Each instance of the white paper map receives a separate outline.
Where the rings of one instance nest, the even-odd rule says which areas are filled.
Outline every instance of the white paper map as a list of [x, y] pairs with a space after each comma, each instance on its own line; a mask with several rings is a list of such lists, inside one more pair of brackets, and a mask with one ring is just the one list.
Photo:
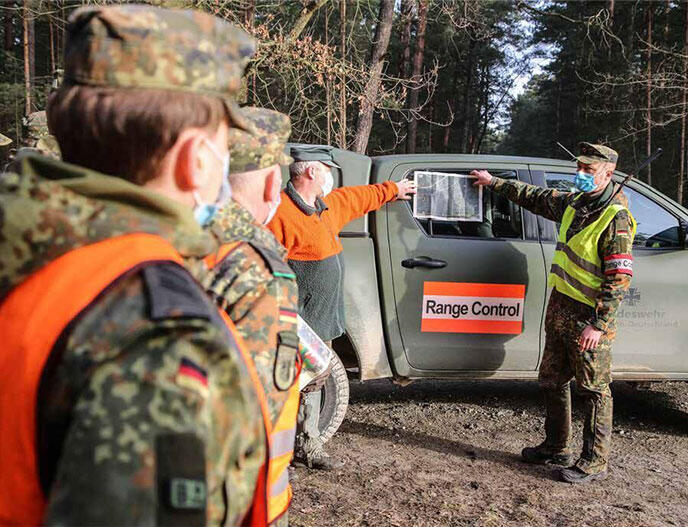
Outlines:
[[413, 217], [420, 219], [428, 219], [456, 221], [466, 221], [483, 222], [483, 188], [472, 185], [476, 178], [465, 174], [446, 173], [426, 171], [416, 171], [413, 176], [417, 186], [417, 193], [414, 200], [413, 211]]

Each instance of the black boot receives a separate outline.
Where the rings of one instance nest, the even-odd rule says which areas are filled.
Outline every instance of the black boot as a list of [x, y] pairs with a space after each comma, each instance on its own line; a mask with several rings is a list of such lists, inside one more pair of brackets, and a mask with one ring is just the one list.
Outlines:
[[593, 481], [602, 480], [606, 478], [608, 474], [607, 470], [594, 474], [589, 474], [574, 466], [569, 468], [562, 468], [559, 473], [561, 481], [574, 484], [585, 484], [593, 482]]
[[318, 440], [313, 440], [309, 439], [304, 442], [303, 447], [297, 449], [294, 456], [293, 465], [296, 466], [306, 467], [310, 469], [329, 471], [343, 467], [344, 463], [335, 461], [325, 452], [321, 442]]
[[564, 453], [555, 453], [548, 449], [544, 443], [535, 447], [527, 447], [522, 450], [521, 454], [523, 461], [529, 463], [547, 465], [554, 465], [568, 467], [573, 464], [574, 458], [572, 454]]

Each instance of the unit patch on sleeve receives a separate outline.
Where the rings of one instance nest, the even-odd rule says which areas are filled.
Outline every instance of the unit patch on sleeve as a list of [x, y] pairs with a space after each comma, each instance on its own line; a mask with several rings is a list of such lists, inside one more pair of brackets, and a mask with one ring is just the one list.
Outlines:
[[443, 282], [424, 282], [421, 321], [421, 332], [505, 334], [520, 334], [522, 330], [525, 295], [525, 284], [494, 284]]
[[616, 254], [605, 257], [604, 262], [604, 271], [605, 275], [615, 274], [619, 273], [633, 276], [633, 257], [629, 254]]

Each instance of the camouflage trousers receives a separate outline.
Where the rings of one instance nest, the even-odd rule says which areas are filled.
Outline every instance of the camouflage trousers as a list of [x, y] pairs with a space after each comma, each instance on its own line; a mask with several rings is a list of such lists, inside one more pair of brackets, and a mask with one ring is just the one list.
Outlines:
[[616, 334], [615, 326], [611, 328], [603, 335], [596, 349], [580, 351], [578, 342], [581, 333], [594, 314], [594, 309], [554, 290], [549, 301], [545, 323], [546, 341], [544, 353], [539, 372], [539, 381], [544, 393], [546, 411], [545, 430], [546, 438], [541, 448], [554, 454], [569, 454], [571, 430], [571, 399], [570, 380], [575, 379], [579, 391], [585, 402], [585, 417], [583, 437], [583, 450], [575, 466], [587, 473], [593, 474], [606, 471], [611, 445], [613, 406], [610, 388], [611, 378], [611, 347]]

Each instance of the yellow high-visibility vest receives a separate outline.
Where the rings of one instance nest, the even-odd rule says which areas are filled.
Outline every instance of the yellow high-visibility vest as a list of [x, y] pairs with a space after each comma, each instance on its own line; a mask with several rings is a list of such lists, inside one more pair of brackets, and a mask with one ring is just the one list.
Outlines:
[[577, 301], [594, 307], [596, 299], [604, 279], [604, 271], [598, 251], [598, 243], [600, 238], [618, 212], [626, 209], [631, 221], [632, 233], [634, 237], [638, 226], [635, 220], [627, 208], [619, 204], [614, 204], [607, 207], [595, 221], [567, 240], [567, 232], [573, 220], [576, 211], [570, 204], [566, 209], [561, 223], [557, 245], [548, 279], [549, 286]]

